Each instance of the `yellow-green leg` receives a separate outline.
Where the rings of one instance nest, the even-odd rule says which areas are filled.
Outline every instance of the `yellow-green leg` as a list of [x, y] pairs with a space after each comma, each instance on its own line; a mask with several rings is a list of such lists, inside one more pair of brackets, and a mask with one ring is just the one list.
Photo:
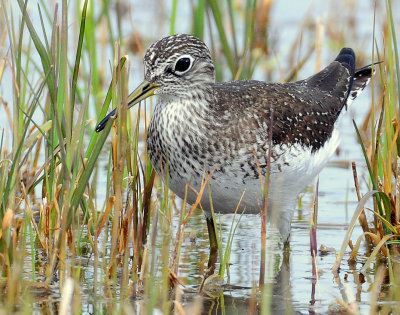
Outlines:
[[208, 231], [210, 246], [210, 251], [208, 265], [208, 269], [207, 274], [208, 276], [213, 274], [215, 269], [215, 264], [217, 260], [218, 256], [218, 245], [215, 227], [213, 218], [211, 217], [206, 217]]

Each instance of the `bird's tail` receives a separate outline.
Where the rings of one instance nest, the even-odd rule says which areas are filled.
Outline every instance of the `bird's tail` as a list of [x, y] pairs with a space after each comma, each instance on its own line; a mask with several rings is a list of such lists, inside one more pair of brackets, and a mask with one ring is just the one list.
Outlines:
[[361, 94], [361, 93], [371, 80], [372, 73], [375, 72], [374, 66], [382, 62], [377, 62], [373, 64], [372, 64], [356, 69], [354, 75], [353, 82], [348, 98], [346, 102], [346, 106], [349, 106], [356, 97]]

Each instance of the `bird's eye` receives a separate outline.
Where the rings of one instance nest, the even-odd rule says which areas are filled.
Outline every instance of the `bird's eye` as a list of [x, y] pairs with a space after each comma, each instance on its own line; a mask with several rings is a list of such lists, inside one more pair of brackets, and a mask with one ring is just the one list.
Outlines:
[[183, 73], [187, 71], [191, 68], [193, 59], [188, 56], [184, 56], [184, 57], [179, 58], [175, 64], [175, 66], [174, 71], [180, 73], [178, 72]]

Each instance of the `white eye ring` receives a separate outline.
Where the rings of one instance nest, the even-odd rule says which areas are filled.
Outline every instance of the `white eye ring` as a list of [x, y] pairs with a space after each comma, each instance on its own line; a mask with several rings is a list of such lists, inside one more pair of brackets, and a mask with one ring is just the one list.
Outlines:
[[194, 62], [194, 58], [190, 55], [182, 55], [178, 57], [175, 63], [173, 68], [174, 73], [181, 75], [189, 71], [192, 67]]

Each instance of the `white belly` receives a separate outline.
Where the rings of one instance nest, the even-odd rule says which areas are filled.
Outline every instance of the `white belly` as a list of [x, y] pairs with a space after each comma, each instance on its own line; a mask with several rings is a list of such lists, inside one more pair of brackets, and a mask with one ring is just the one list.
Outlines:
[[[335, 129], [330, 140], [319, 150], [311, 153], [311, 149], [307, 150], [300, 146], [293, 146], [289, 149], [281, 148], [275, 148], [277, 152], [282, 153], [278, 159], [271, 165], [271, 172], [268, 190], [268, 213], [273, 222], [278, 225], [283, 237], [288, 236], [290, 229], [290, 222], [294, 211], [297, 195], [305, 189], [322, 169], [339, 144], [339, 132]], [[215, 174], [209, 181], [209, 185], [205, 189], [201, 201], [201, 206], [208, 216], [211, 212], [211, 203], [215, 212], [226, 213], [234, 213], [240, 203], [240, 213], [244, 208], [246, 213], [258, 214], [263, 204], [263, 189], [260, 179], [249, 178], [243, 179], [244, 174], [238, 172], [240, 161], [234, 162], [222, 173]], [[186, 184], [190, 184], [196, 191], [200, 191], [202, 179], [193, 173], [185, 178], [177, 176], [170, 177], [170, 189], [176, 193], [179, 197], [184, 198]], [[187, 203], [192, 204], [197, 200], [197, 194], [188, 188]], [[210, 199], [209, 188], [211, 188], [211, 201]]]

